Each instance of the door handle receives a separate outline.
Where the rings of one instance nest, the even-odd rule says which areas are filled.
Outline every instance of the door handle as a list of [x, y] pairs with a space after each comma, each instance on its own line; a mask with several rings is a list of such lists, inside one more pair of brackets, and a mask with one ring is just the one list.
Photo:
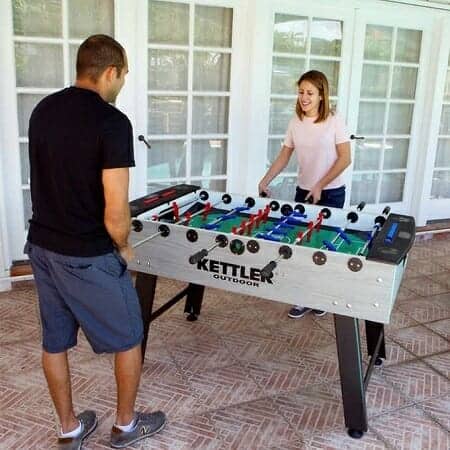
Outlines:
[[151, 149], [151, 145], [149, 143], [145, 138], [143, 135], [139, 135], [138, 138], [138, 140], [144, 143], [148, 149]]
[[362, 140], [366, 138], [363, 136], [357, 136], [353, 134], [351, 134], [350, 137], [351, 140]]

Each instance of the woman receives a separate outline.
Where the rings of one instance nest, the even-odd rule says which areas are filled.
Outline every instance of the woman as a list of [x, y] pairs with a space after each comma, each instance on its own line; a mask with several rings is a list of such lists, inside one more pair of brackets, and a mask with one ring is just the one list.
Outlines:
[[[258, 188], [260, 193], [265, 193], [270, 196], [269, 184], [287, 165], [292, 154], [295, 151], [299, 167], [298, 174], [298, 184], [295, 197], [295, 202], [311, 202], [318, 205], [342, 208], [345, 200], [345, 187], [342, 173], [351, 164], [351, 154], [349, 138], [343, 119], [337, 114], [330, 110], [328, 81], [325, 75], [318, 71], [312, 70], [302, 75], [297, 83], [298, 89], [298, 96], [296, 106], [296, 113], [289, 123], [283, 145], [277, 157], [260, 182]], [[298, 305], [291, 308], [288, 315], [292, 318], [301, 318], [312, 309]], [[313, 310], [317, 316], [323, 316], [326, 312], [319, 310]]]

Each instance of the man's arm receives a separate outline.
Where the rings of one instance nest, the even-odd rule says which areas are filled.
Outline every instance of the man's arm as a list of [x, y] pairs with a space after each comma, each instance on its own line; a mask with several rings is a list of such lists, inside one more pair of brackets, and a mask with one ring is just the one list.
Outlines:
[[128, 261], [132, 258], [132, 250], [128, 242], [131, 225], [130, 212], [128, 200], [129, 176], [129, 167], [102, 170], [102, 181], [104, 189], [105, 206], [104, 217], [104, 222], [106, 229], [122, 256]]

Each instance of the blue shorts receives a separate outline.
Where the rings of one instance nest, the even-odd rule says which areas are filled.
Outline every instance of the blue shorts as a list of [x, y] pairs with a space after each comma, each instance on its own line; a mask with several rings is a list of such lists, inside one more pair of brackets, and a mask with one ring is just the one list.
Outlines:
[[42, 328], [42, 343], [44, 350], [50, 353], [60, 353], [76, 345], [78, 330], [81, 327], [95, 353], [114, 353], [128, 350], [139, 344], [143, 338], [143, 329], [141, 312], [138, 298], [125, 262], [117, 252], [91, 257], [77, 257], [58, 254], [27, 242], [24, 250], [29, 256], [33, 270], [38, 293]]

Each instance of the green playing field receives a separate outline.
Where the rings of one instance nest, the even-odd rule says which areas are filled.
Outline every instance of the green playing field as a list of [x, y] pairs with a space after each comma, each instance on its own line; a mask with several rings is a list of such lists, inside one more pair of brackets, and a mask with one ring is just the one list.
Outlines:
[[[332, 228], [322, 225], [320, 231], [314, 230], [312, 231], [309, 242], [305, 236], [300, 245], [319, 249], [320, 248], [325, 248], [322, 241], [327, 240], [333, 243], [339, 252], [353, 255], [358, 254], [360, 250], [364, 247], [365, 239], [361, 238], [358, 232], [351, 230], [346, 230], [346, 234], [352, 243], [347, 243], [340, 237], [333, 242], [337, 233]], [[203, 220], [202, 214], [193, 217], [189, 223], [189, 227], [198, 228], [203, 228], [207, 223], [208, 225], [228, 211], [222, 211], [212, 210], [208, 215], [206, 220]], [[248, 215], [239, 213], [236, 217], [219, 222], [219, 226], [213, 230], [224, 233], [231, 233], [233, 227], [239, 227], [241, 223], [244, 219], [248, 220]], [[288, 229], [280, 242], [284, 243], [293, 244], [299, 231], [307, 231], [306, 224]], [[255, 236], [259, 233], [269, 232], [278, 222], [278, 220], [269, 218], [266, 223], [261, 223], [258, 228], [252, 227], [251, 236]], [[250, 236], [247, 231], [242, 235]], [[366, 249], [364, 255], [368, 254]]]

